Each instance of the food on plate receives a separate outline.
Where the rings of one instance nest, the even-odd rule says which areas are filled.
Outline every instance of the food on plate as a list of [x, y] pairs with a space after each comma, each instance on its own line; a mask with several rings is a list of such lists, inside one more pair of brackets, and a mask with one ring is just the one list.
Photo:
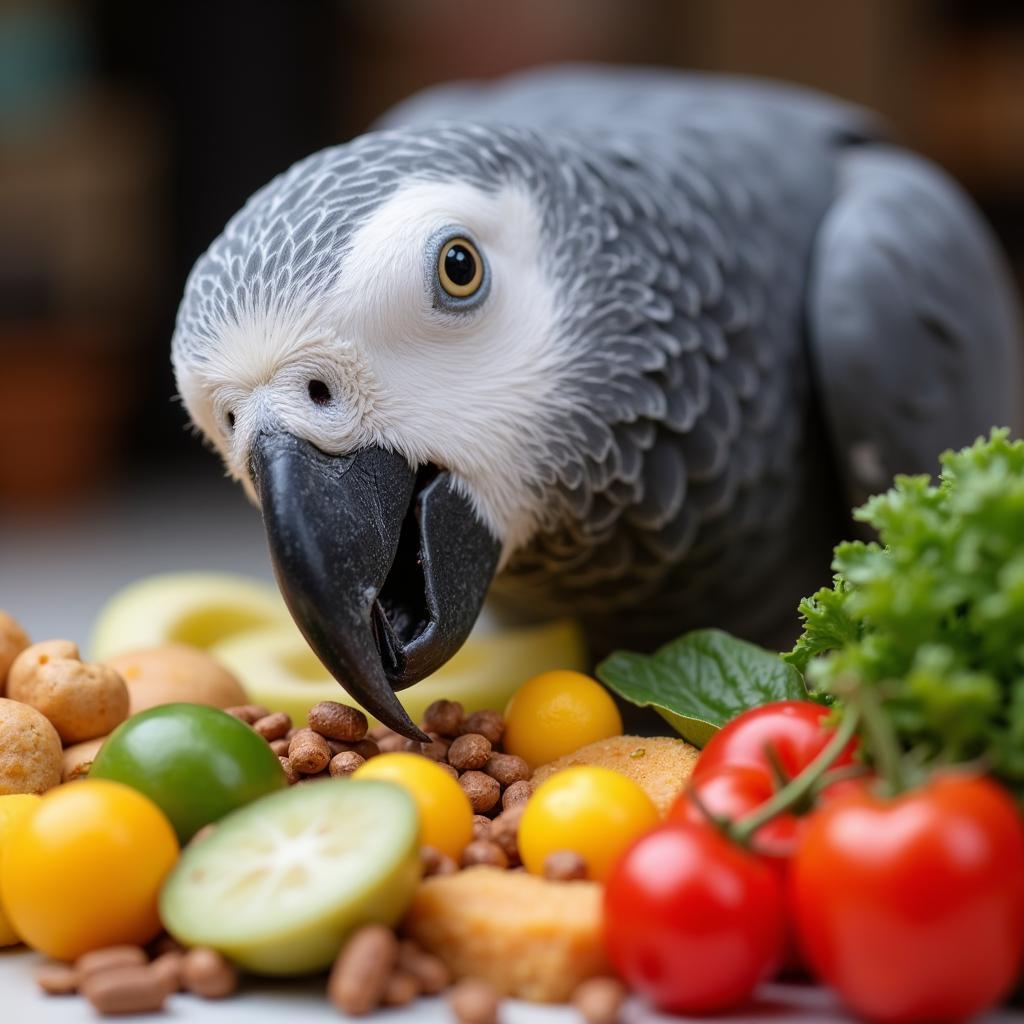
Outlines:
[[261, 796], [287, 786], [285, 776], [278, 758], [252, 729], [222, 710], [195, 704], [165, 704], [135, 715], [113, 732], [100, 749], [89, 770], [89, 778], [112, 780], [130, 786], [149, 797], [166, 814], [183, 844], [201, 828]]
[[33, 810], [16, 822], [5, 840], [0, 861], [0, 896], [13, 928], [30, 946], [57, 959], [72, 960], [91, 950], [121, 943], [146, 943], [161, 931], [157, 905], [159, 889], [178, 857], [178, 845], [170, 823], [154, 803], [131, 788], [111, 781], [87, 779], [56, 788], [45, 795]]
[[535, 676], [516, 690], [505, 709], [505, 729], [504, 744], [506, 752], [521, 757], [533, 768], [552, 761], [581, 747], [622, 733], [622, 720], [614, 701], [603, 687], [590, 677], [574, 671], [554, 670]]
[[4, 689], [8, 673], [11, 665], [17, 656], [31, 644], [27, 633], [15, 619], [4, 611], [0, 609], [0, 697], [4, 696]]
[[473, 811], [468, 797], [457, 781], [437, 764], [425, 757], [411, 752], [384, 753], [368, 761], [352, 774], [352, 780], [381, 780], [403, 787], [412, 798], [418, 811], [420, 844], [432, 847], [457, 860], [473, 837]]
[[7, 698], [0, 698], [0, 795], [24, 793], [42, 793], [58, 785], [61, 781], [62, 753], [60, 737], [48, 719], [33, 707]]
[[67, 782], [87, 775], [91, 765], [107, 737], [103, 736], [64, 747], [62, 755], [62, 781]]
[[293, 975], [328, 968], [352, 931], [368, 923], [394, 924], [404, 912], [420, 878], [417, 806], [402, 787], [378, 781], [330, 780], [311, 785], [300, 785], [265, 797], [223, 818], [209, 835], [187, 847], [163, 891], [160, 903], [162, 920], [170, 933], [184, 945], [205, 945], [217, 950], [242, 967], [262, 974]]
[[882, 799], [865, 786], [827, 804], [810, 817], [792, 866], [792, 909], [805, 955], [818, 977], [833, 987], [856, 1014], [880, 1021], [969, 1020], [1007, 996], [1019, 977], [1024, 949], [1024, 833], [1019, 810], [1007, 792], [990, 780], [966, 772], [950, 772], [892, 799]]
[[[0, 858], [2, 858], [5, 841], [15, 823], [24, 815], [35, 808], [40, 798], [34, 794], [11, 794], [0, 797]], [[0, 894], [0, 947], [9, 946], [21, 941], [9, 921], [3, 905], [2, 894]]]
[[106, 665], [82, 663], [76, 645], [68, 641], [56, 640], [30, 646], [20, 653], [12, 665], [8, 676], [7, 693], [10, 698], [36, 708], [50, 721], [65, 744], [72, 744], [106, 735], [129, 715], [129, 699], [125, 682], [116, 671]]
[[405, 931], [427, 951], [441, 957], [456, 978], [478, 978], [489, 982], [500, 994], [540, 1002], [566, 1001], [582, 980], [608, 972], [609, 966], [602, 945], [601, 886], [590, 881], [555, 882], [520, 872], [509, 872], [490, 867], [473, 867], [458, 873], [425, 879], [419, 887], [403, 924]]
[[212, 656], [197, 647], [178, 643], [121, 652], [106, 659], [104, 663], [118, 672], [127, 684], [131, 715], [162, 704], [183, 702], [223, 708], [245, 704], [249, 698], [238, 679]]
[[604, 932], [607, 951], [617, 971], [631, 988], [643, 994], [659, 1009], [684, 1014], [712, 1013], [739, 1006], [750, 997], [758, 983], [770, 977], [782, 963], [786, 938], [783, 889], [777, 875], [758, 858], [740, 848], [708, 823], [702, 826], [668, 824], [644, 836], [625, 855], [610, 873], [604, 895]]
[[631, 842], [658, 824], [659, 816], [654, 804], [640, 786], [613, 770], [592, 766], [567, 768], [541, 783], [525, 805], [518, 831], [519, 853], [527, 869], [534, 874], [544, 874], [546, 858], [555, 852], [572, 851], [585, 860], [589, 878], [599, 881], [605, 880], [615, 861]]
[[635, 782], [647, 793], [661, 814], [665, 813], [682, 790], [694, 769], [699, 753], [697, 749], [681, 739], [666, 737], [617, 736], [589, 744], [537, 769], [533, 777], [534, 784], [538, 785], [556, 773], [572, 767], [590, 765], [614, 770]]

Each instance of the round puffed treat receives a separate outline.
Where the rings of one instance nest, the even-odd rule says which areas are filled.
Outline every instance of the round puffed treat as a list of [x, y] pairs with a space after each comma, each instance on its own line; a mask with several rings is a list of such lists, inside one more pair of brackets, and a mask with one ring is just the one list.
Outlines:
[[4, 686], [10, 668], [16, 657], [29, 646], [30, 641], [27, 635], [15, 619], [0, 609], [0, 696], [4, 691]]
[[60, 739], [53, 725], [36, 709], [15, 700], [0, 698], [0, 795], [23, 793], [42, 793], [61, 783], [62, 752]]

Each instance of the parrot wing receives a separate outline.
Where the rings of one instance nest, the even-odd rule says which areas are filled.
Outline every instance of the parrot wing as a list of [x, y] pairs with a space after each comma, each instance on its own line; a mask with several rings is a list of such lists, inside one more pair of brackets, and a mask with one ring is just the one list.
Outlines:
[[1009, 275], [990, 231], [958, 187], [932, 164], [896, 148], [870, 145], [850, 148], [841, 158], [836, 199], [821, 225], [813, 253], [808, 296], [808, 336], [824, 414], [851, 502], [858, 503], [889, 484], [895, 473], [934, 472], [937, 456], [946, 448], [966, 445], [995, 425], [1020, 431], [1022, 424], [1022, 341], [1020, 315]]

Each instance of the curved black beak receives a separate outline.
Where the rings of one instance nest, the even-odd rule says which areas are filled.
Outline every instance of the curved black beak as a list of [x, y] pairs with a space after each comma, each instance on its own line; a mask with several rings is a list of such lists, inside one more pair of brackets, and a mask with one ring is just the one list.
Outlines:
[[428, 466], [416, 473], [400, 455], [373, 446], [344, 456], [327, 455], [308, 442], [285, 433], [260, 434], [251, 453], [250, 466], [259, 496], [277, 581], [291, 613], [313, 651], [333, 676], [374, 717], [407, 737], [426, 740], [396, 697], [394, 692], [414, 684], [446, 662], [464, 642], [476, 620], [497, 564], [500, 546], [447, 472]]

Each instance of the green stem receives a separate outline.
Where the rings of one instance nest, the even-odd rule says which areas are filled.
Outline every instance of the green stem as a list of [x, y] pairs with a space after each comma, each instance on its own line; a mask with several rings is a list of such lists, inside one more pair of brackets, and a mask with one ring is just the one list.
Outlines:
[[877, 763], [881, 775], [891, 796], [901, 792], [906, 788], [906, 781], [900, 749], [875, 693], [870, 686], [863, 685], [856, 688], [851, 697], [862, 717], [872, 756]]
[[730, 831], [733, 839], [742, 844], [747, 844], [761, 827], [777, 816], [793, 808], [810, 795], [820, 779], [842, 752], [853, 737], [860, 720], [859, 707], [845, 708], [843, 717], [831, 740], [805, 769], [798, 774], [771, 798], [750, 814], [736, 822]]

